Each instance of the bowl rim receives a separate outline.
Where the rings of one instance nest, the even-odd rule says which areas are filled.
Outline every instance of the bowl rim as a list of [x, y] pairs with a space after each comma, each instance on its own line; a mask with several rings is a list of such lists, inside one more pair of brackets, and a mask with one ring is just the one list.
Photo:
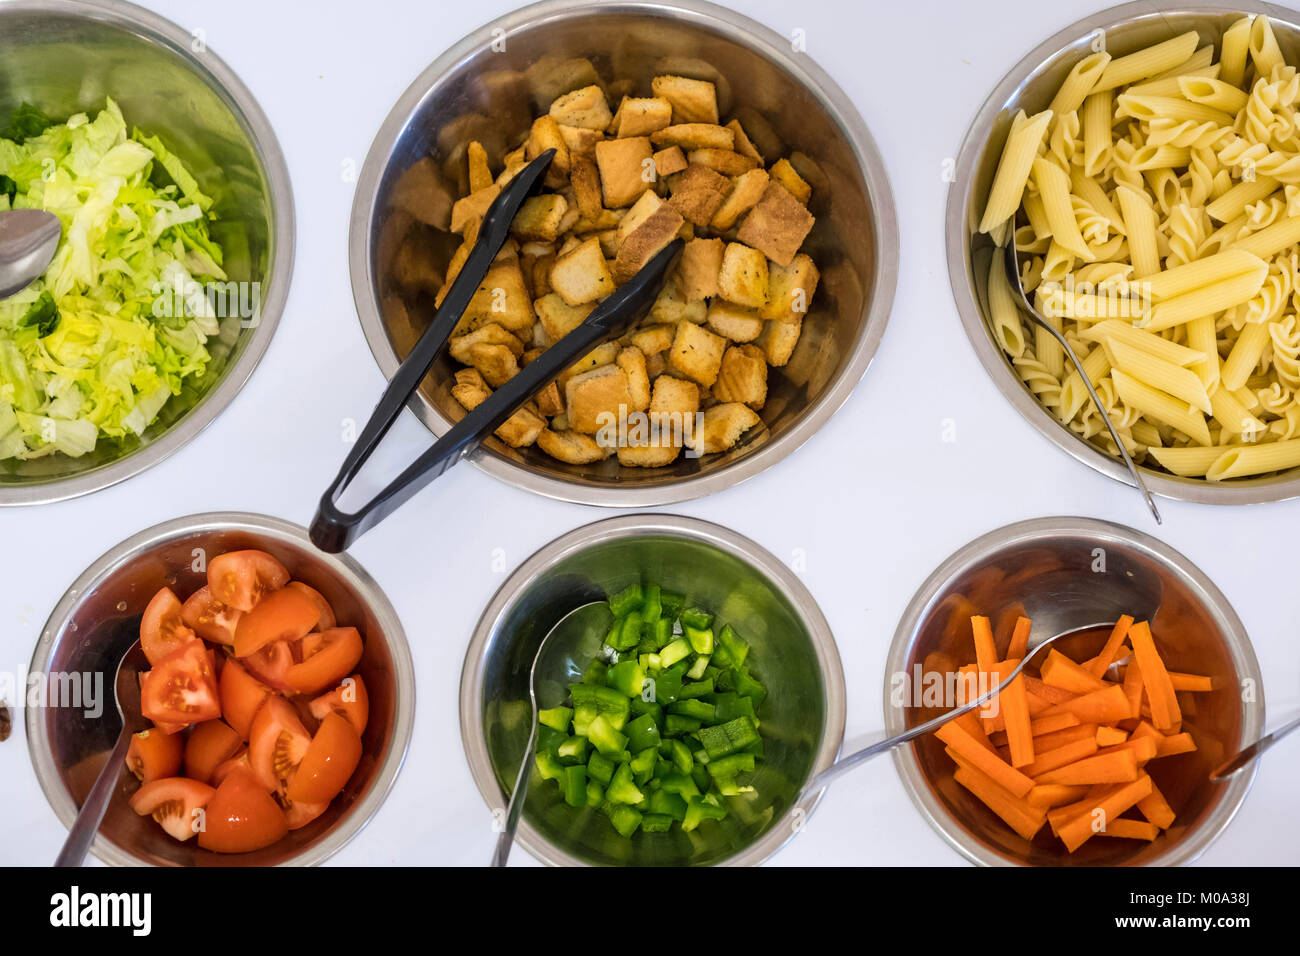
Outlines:
[[0, 4], [0, 19], [8, 14], [33, 13], [72, 17], [104, 23], [132, 32], [181, 56], [232, 108], [238, 122], [245, 128], [266, 175], [272, 222], [269, 273], [263, 285], [265, 293], [258, 323], [239, 355], [229, 364], [207, 395], [164, 432], [147, 445], [86, 472], [71, 477], [7, 486], [0, 483], [0, 507], [53, 503], [89, 494], [119, 483], [163, 461], [191, 441], [229, 406], [256, 369], [265, 353], [285, 307], [295, 259], [295, 208], [291, 181], [284, 155], [269, 121], [255, 97], [223, 59], [207, 48], [200, 59], [191, 51], [192, 35], [174, 22], [125, 0], [3, 0]]
[[[1265, 688], [1260, 666], [1245, 627], [1225, 596], [1201, 569], [1174, 548], [1145, 533], [1114, 522], [1084, 517], [1045, 517], [1016, 522], [985, 533], [952, 553], [919, 586], [900, 619], [886, 659], [883, 700], [886, 734], [891, 736], [905, 731], [901, 710], [890, 706], [891, 675], [905, 670], [916, 630], [941, 590], [958, 574], [1002, 548], [1065, 535], [1078, 536], [1133, 549], [1180, 577], [1220, 628], [1230, 658], [1239, 676], [1255, 681], [1257, 702], [1243, 708], [1241, 732], [1243, 741], [1258, 739], [1265, 723]], [[984, 866], [1018, 866], [1024, 864], [991, 848], [955, 824], [951, 814], [934, 793], [916, 757], [914, 745], [894, 748], [893, 760], [904, 787], [916, 809], [947, 844], [972, 863]], [[1223, 784], [1226, 791], [1213, 811], [1201, 820], [1177, 846], [1160, 854], [1151, 865], [1183, 865], [1196, 860], [1231, 822], [1251, 789], [1259, 763]]]
[[[606, 507], [630, 508], [677, 503], [711, 494], [753, 477], [799, 448], [843, 405], [864, 376], [884, 334], [895, 296], [899, 265], [897, 216], [886, 166], [861, 114], [839, 85], [812, 58], [791, 56], [789, 41], [763, 24], [706, 0], [610, 0], [600, 5], [600, 13], [632, 13], [676, 19], [717, 31], [750, 47], [780, 66], [817, 96], [843, 131], [867, 185], [867, 198], [875, 213], [877, 250], [863, 328], [848, 362], [815, 404], [786, 433], [715, 471], [640, 489], [614, 483], [585, 483], [526, 469], [484, 445], [468, 457], [478, 468], [507, 484], [557, 500]], [[397, 101], [377, 133], [358, 177], [350, 221], [349, 260], [353, 297], [365, 337], [385, 380], [391, 380], [400, 363], [377, 305], [372, 265], [370, 224], [375, 215], [379, 189], [398, 137], [422, 100], [488, 39], [553, 19], [591, 14], [591, 5], [583, 0], [541, 0], [484, 24], [453, 45], [419, 75]], [[406, 405], [435, 437], [442, 437], [453, 424], [417, 391]]]
[[[1028, 423], [1060, 449], [1097, 472], [1133, 488], [1133, 482], [1123, 462], [1076, 435], [1050, 414], [1021, 383], [992, 337], [974, 291], [966, 213], [976, 162], [987, 144], [993, 123], [1017, 94], [1027, 78], [1075, 43], [1097, 30], [1111, 32], [1137, 22], [1149, 22], [1180, 14], [1223, 15], [1261, 13], [1300, 30], [1300, 13], [1263, 2], [1236, 5], [1215, 0], [1178, 0], [1174, 6], [1157, 9], [1145, 0], [1135, 0], [1088, 15], [1058, 31], [1028, 52], [1005, 74], [978, 109], [961, 142], [945, 209], [945, 248], [950, 286], [963, 328], [990, 380]], [[1218, 505], [1235, 505], [1282, 501], [1300, 497], [1300, 468], [1277, 476], [1235, 480], [1217, 485], [1201, 479], [1183, 478], [1140, 465], [1143, 480], [1152, 493], [1171, 499]]]
[[[63, 632], [69, 619], [86, 595], [105, 582], [124, 562], [164, 542], [181, 539], [190, 534], [215, 530], [240, 531], [272, 538], [307, 551], [333, 571], [361, 596], [380, 624], [392, 659], [397, 698], [392, 742], [365, 797], [351, 807], [348, 816], [313, 845], [276, 866], [316, 866], [340, 850], [370, 822], [391, 792], [409, 749], [413, 732], [416, 697], [415, 674], [409, 644], [397, 612], [372, 576], [350, 554], [326, 554], [315, 549], [305, 528], [286, 520], [253, 513], [224, 511], [197, 514], [168, 520], [134, 534], [101, 555], [71, 585], [58, 602], [43, 627], [31, 659], [29, 673], [45, 672], [56, 640]], [[70, 829], [79, 809], [61, 782], [50, 746], [45, 721], [39, 719], [40, 708], [25, 708], [25, 732], [29, 753], [39, 784], [60, 822]], [[90, 852], [110, 866], [134, 866], [150, 864], [97, 834]]]
[[[494, 594], [477, 623], [464, 660], [459, 695], [461, 736], [471, 775], [487, 807], [494, 813], [507, 798], [499, 787], [487, 749], [480, 704], [488, 640], [516, 600], [544, 571], [600, 542], [636, 536], [652, 536], [684, 538], [709, 544], [747, 563], [778, 587], [807, 627], [826, 690], [826, 716], [824, 732], [809, 773], [809, 780], [835, 762], [843, 743], [847, 705], [847, 691], [841, 658], [830, 625], [803, 581], [770, 552], [747, 537], [718, 524], [686, 516], [644, 513], [606, 518], [569, 531], [538, 549], [517, 567]], [[715, 865], [746, 866], [759, 865], [787, 844], [803, 827], [825, 793], [823, 788], [789, 809], [754, 842]], [[591, 865], [542, 836], [521, 814], [515, 842], [543, 864], [555, 866], [582, 866]]]

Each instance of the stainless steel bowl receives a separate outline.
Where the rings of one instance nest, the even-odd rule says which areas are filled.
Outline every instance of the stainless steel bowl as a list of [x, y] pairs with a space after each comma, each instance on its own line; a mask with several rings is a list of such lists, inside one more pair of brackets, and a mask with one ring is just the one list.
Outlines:
[[841, 663], [830, 627], [801, 581], [775, 557], [751, 541], [720, 526], [690, 518], [653, 514], [622, 516], [587, 525], [554, 540], [524, 562], [503, 584], [479, 620], [466, 656], [460, 691], [461, 732], [472, 776], [493, 813], [504, 807], [522, 758], [529, 731], [528, 675], [537, 647], [554, 624], [572, 608], [644, 579], [659, 583], [713, 609], [751, 642], [754, 670], [770, 691], [760, 711], [766, 744], [758, 799], [732, 829], [702, 828], [691, 834], [637, 834], [629, 842], [617, 837], [603, 814], [567, 808], [555, 788], [535, 779], [529, 789], [516, 841], [538, 859], [550, 865], [626, 864], [755, 865], [766, 859], [793, 837], [821, 797], [820, 792], [796, 808], [790, 803], [805, 782], [833, 762], [842, 742], [845, 718], [845, 685]]
[[[919, 588], [898, 625], [886, 665], [885, 718], [887, 733], [893, 736], [939, 712], [891, 706], [892, 675], [944, 669], [931, 654], [960, 665], [973, 661], [968, 615], [976, 612], [994, 619], [1014, 607], [1037, 576], [1072, 571], [1082, 575], [1103, 574], [1118, 580], [1133, 574], [1159, 581], [1163, 601], [1152, 622], [1170, 669], [1213, 676], [1217, 689], [1189, 701], [1183, 725], [1198, 743], [1198, 751], [1160, 760], [1148, 769], [1179, 816], [1175, 825], [1155, 841], [1091, 840], [1071, 856], [1047, 833], [1030, 842], [1021, 839], [952, 779], [953, 764], [932, 735], [894, 751], [895, 762], [911, 800], [941, 836], [968, 860], [983, 865], [1169, 865], [1191, 863], [1225, 829], [1242, 804], [1254, 779], [1254, 768], [1218, 785], [1207, 782], [1208, 772], [1237, 750], [1258, 737], [1264, 725], [1263, 679], [1248, 635], [1226, 598], [1190, 560], [1154, 538], [1121, 525], [1085, 518], [1043, 518], [1006, 526], [969, 543], [945, 561]], [[1096, 654], [1100, 648], [1081, 644], [1070, 653]]]
[[348, 555], [327, 555], [315, 549], [303, 528], [279, 519], [250, 514], [220, 512], [175, 519], [138, 533], [103, 555], [74, 582], [48, 619], [32, 658], [30, 674], [79, 675], [106, 670], [104, 718], [87, 717], [84, 708], [69, 706], [28, 707], [25, 714], [27, 739], [38, 780], [61, 822], [69, 827], [118, 736], [120, 725], [111, 697], [115, 663], [138, 634], [139, 619], [149, 599], [164, 584], [185, 595], [206, 583], [205, 573], [192, 570], [199, 553], [209, 557], [231, 550], [256, 547], [275, 555], [295, 577], [320, 591], [333, 606], [340, 622], [358, 626], [366, 641], [359, 669], [367, 688], [371, 708], [362, 761], [341, 795], [321, 817], [268, 848], [248, 854], [222, 855], [171, 839], [148, 818], [135, 815], [126, 802], [138, 784], [125, 768], [91, 852], [113, 865], [221, 866], [226, 865], [316, 865], [351, 840], [379, 810], [402, 765], [412, 732], [415, 703], [415, 679], [409, 648], [398, 616], [376, 582]]
[[166, 404], [157, 421], [136, 441], [119, 444], [101, 441], [95, 451], [77, 458], [57, 455], [25, 462], [0, 461], [0, 505], [31, 504], [66, 499], [108, 487], [154, 465], [192, 439], [229, 404], [251, 374], [268, 345], [284, 305], [293, 264], [294, 213], [288, 173], [275, 136], [256, 101], [228, 66], [189, 32], [147, 10], [116, 0], [0, 0], [0, 118], [26, 100], [55, 118], [101, 109], [107, 96], [115, 99], [129, 123], [156, 135], [183, 160], [215, 202], [212, 232], [227, 254], [225, 269], [234, 282], [260, 283], [261, 318], [250, 328], [237, 313], [222, 321], [219, 335], [208, 341], [212, 361], [207, 371]]
[[[473, 459], [485, 471], [512, 484], [554, 498], [604, 506], [639, 507], [685, 500], [721, 490], [758, 473], [804, 443], [846, 399], [864, 373], [884, 331], [897, 277], [897, 224], [884, 166], [864, 122], [843, 92], [807, 55], [792, 53], [789, 40], [731, 11], [700, 0], [616, 0], [595, 4], [573, 0], [546, 0], [488, 23], [441, 55], [405, 92], [382, 126], [362, 168], [352, 212], [350, 258], [353, 292], [365, 335], [385, 377], [390, 379], [433, 313], [429, 293], [459, 241], [447, 232], [451, 202], [460, 193], [466, 145], [481, 139], [495, 163], [525, 135], [534, 115], [570, 85], [540, 87], [534, 81], [539, 62], [588, 57], [605, 82], [627, 81], [648, 91], [650, 77], [661, 71], [685, 73], [716, 80], [723, 115], [743, 108], [766, 120], [785, 147], [811, 155], [824, 174], [814, 185], [812, 210], [819, 219], [805, 247], [822, 270], [822, 281], [790, 365], [773, 373], [762, 424], [729, 453], [658, 469], [624, 468], [613, 460], [590, 466], [566, 466], [536, 449], [513, 450], [493, 438]], [[443, 435], [465, 413], [449, 393], [454, 367], [445, 356], [437, 362], [410, 407], [435, 435]]]
[[[1012, 117], [1020, 108], [1031, 114], [1045, 108], [1072, 65], [1092, 51], [1091, 45], [1102, 30], [1107, 50], [1117, 57], [1192, 29], [1199, 31], [1202, 44], [1218, 44], [1225, 28], [1246, 13], [1267, 13], [1288, 63], [1300, 63], [1300, 14], [1268, 3], [1251, 2], [1247, 9], [1229, 4], [1181, 0], [1172, 9], [1139, 0], [1096, 13], [1065, 28], [1032, 50], [1002, 79], [975, 116], [958, 155], [954, 182], [949, 188], [946, 216], [946, 248], [950, 281], [963, 326], [980, 359], [999, 390], [1036, 429], [1063, 450], [1095, 470], [1127, 484], [1132, 483], [1123, 462], [1069, 431], [1031, 395], [993, 338], [987, 316], [987, 280], [992, 247], [988, 238], [976, 230]], [[1170, 498], [1213, 504], [1244, 504], [1300, 497], [1300, 469], [1278, 475], [1213, 483], [1143, 467], [1143, 477], [1151, 492]]]

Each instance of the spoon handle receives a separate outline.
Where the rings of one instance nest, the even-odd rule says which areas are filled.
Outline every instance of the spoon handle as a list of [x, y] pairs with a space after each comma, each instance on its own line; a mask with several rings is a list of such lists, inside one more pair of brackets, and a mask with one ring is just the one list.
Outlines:
[[1300, 727], [1300, 717], [1267, 735], [1245, 748], [1232, 758], [1217, 768], [1210, 776], [1211, 781], [1219, 781], [1231, 776], [1248, 766], [1264, 752], [1288, 734]]
[[131, 734], [128, 728], [124, 727], [80, 810], [76, 819], [54, 864], [55, 867], [78, 867], [82, 865], [104, 816], [110, 800], [116, 788], [130, 744]]
[[534, 709], [532, 727], [516, 781], [511, 793], [506, 812], [503, 828], [498, 839], [491, 863], [492, 867], [504, 867], [510, 854], [530, 779], [532, 763], [531, 756], [535, 751], [538, 720], [535, 706]]

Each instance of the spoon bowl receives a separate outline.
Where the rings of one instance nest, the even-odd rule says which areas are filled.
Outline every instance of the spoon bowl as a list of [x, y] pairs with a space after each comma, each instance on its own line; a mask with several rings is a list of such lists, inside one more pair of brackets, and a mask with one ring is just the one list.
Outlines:
[[61, 221], [48, 211], [32, 209], [0, 211], [0, 300], [14, 296], [40, 277], [54, 257], [61, 234]]

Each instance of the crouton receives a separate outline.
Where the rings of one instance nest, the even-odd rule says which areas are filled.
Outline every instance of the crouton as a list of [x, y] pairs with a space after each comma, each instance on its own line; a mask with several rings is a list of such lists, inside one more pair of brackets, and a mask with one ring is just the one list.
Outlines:
[[553, 117], [548, 115], [539, 117], [533, 122], [529, 136], [525, 143], [525, 159], [531, 162], [549, 149], [554, 149], [556, 153], [551, 162], [544, 181], [546, 185], [555, 188], [560, 188], [569, 175], [570, 167], [570, 160], [568, 148], [558, 124]]
[[524, 347], [519, 338], [497, 323], [489, 323], [468, 333], [455, 335], [448, 340], [449, 352], [454, 359], [468, 365], [474, 364], [467, 360], [471, 349], [476, 346], [486, 344], [500, 345], [508, 348], [516, 359], [521, 358], [524, 353]]
[[577, 306], [603, 298], [614, 291], [614, 282], [607, 265], [598, 240], [593, 238], [581, 243], [571, 251], [558, 257], [551, 269], [549, 280], [551, 286], [570, 306]]
[[456, 383], [451, 388], [452, 397], [468, 411], [472, 411], [491, 395], [491, 390], [477, 369], [470, 368], [457, 371], [455, 378]]
[[629, 406], [632, 411], [645, 411], [649, 405], [651, 394], [651, 387], [646, 368], [646, 357], [636, 346], [629, 346], [621, 350], [616, 359], [616, 365], [625, 373], [630, 400]]
[[599, 86], [594, 84], [564, 94], [553, 101], [548, 114], [559, 124], [604, 132], [612, 117], [604, 92]]
[[816, 220], [802, 204], [777, 182], [769, 182], [760, 201], [744, 216], [737, 237], [740, 241], [761, 251], [770, 259], [783, 267], [790, 264]]
[[647, 137], [630, 137], [625, 139], [608, 140], [597, 143], [595, 149], [595, 158], [599, 170], [605, 207], [616, 208], [629, 206], [652, 185], [654, 178], [651, 142]]
[[755, 205], [761, 199], [769, 180], [769, 173], [761, 168], [755, 168], [739, 175], [733, 181], [731, 190], [722, 204], [715, 213], [710, 223], [711, 228], [723, 233], [731, 229], [742, 215]]
[[594, 236], [600, 244], [603, 255], [608, 259], [612, 259], [617, 256], [618, 249], [620, 244], [617, 229], [609, 229], [596, 233]]
[[731, 188], [731, 182], [727, 177], [703, 166], [691, 164], [670, 183], [670, 202], [685, 219], [698, 226], [707, 226], [714, 215], [721, 206]]
[[633, 443], [630, 439], [628, 444], [620, 445], [617, 450], [619, 464], [629, 467], [664, 467], [674, 462], [680, 454], [681, 446], [675, 444], [651, 443]]
[[766, 257], [759, 251], [741, 243], [733, 242], [726, 245], [718, 278], [719, 294], [728, 302], [754, 309], [760, 308], [767, 303], [769, 275]]
[[668, 101], [671, 105], [674, 117], [685, 122], [698, 122], [716, 124], [719, 118], [715, 85], [711, 82], [672, 75], [661, 75], [653, 78], [651, 84], [654, 95]]
[[769, 268], [769, 299], [767, 304], [760, 309], [760, 317], [764, 319], [791, 322], [801, 321], [809, 309], [819, 281], [819, 271], [811, 258], [801, 252], [785, 267], [772, 263]]
[[493, 184], [468, 195], [456, 201], [452, 208], [450, 224], [452, 232], [462, 233], [470, 222], [478, 223], [501, 191], [501, 187]]
[[592, 435], [617, 424], [631, 411], [632, 401], [626, 373], [617, 365], [607, 365], [576, 375], [568, 380], [565, 387], [566, 408], [570, 426], [573, 430]]
[[676, 324], [683, 321], [698, 324], [705, 322], [707, 306], [703, 299], [686, 300], [676, 280], [670, 278], [664, 285], [650, 311], [650, 320], [656, 323]]
[[765, 322], [762, 333], [755, 341], [755, 345], [762, 349], [767, 358], [768, 364], [774, 367], [783, 367], [788, 363], [799, 339], [802, 326], [802, 316], [793, 321], [782, 321], [770, 320]]
[[573, 224], [573, 232], [578, 236], [610, 229], [616, 229], [626, 214], [627, 209], [608, 210], [602, 207], [594, 217], [582, 217]]
[[495, 323], [513, 332], [530, 328], [536, 318], [532, 308], [532, 300], [524, 278], [518, 256], [499, 255], [480, 283], [456, 327], [457, 333], [471, 331], [487, 323]]
[[494, 433], [502, 441], [514, 448], [527, 447], [535, 443], [542, 431], [546, 429], [547, 421], [530, 407], [525, 406], [516, 410]]
[[472, 141], [467, 148], [467, 168], [469, 192], [473, 193], [491, 186], [493, 182], [486, 151], [480, 142]]
[[621, 283], [632, 279], [646, 263], [668, 245], [677, 234], [683, 223], [682, 215], [670, 205], [663, 203], [620, 243], [613, 267], [613, 274], [616, 282]]
[[502, 386], [516, 374], [519, 369], [517, 356], [512, 348], [504, 344], [481, 343], [470, 346], [464, 353], [465, 357], [461, 360], [472, 366], [480, 372], [489, 385], [495, 388]]
[[705, 166], [727, 176], [737, 176], [757, 167], [759, 161], [729, 149], [701, 148], [690, 151], [687, 156], [689, 163]]
[[553, 292], [537, 299], [533, 304], [540, 322], [550, 343], [557, 342], [580, 324], [594, 308], [595, 303], [587, 303], [571, 307], [559, 294]]
[[522, 205], [511, 225], [511, 233], [522, 240], [549, 242], [556, 240], [561, 233], [561, 224], [569, 210], [568, 203], [562, 195], [551, 193], [528, 197]]
[[605, 134], [601, 131], [572, 126], [560, 125], [561, 134], [569, 151], [571, 169], [574, 160], [581, 156], [590, 157], [594, 156], [594, 150], [596, 143], [605, 140]]
[[698, 454], [711, 454], [725, 451], [733, 447], [745, 432], [760, 422], [759, 416], [748, 406], [737, 402], [729, 402], [714, 406], [704, 411], [699, 428], [686, 444]]
[[651, 134], [650, 139], [654, 145], [662, 147], [677, 146], [684, 149], [693, 150], [709, 148], [714, 149], [731, 150], [735, 141], [734, 133], [730, 130], [714, 124], [696, 123], [683, 123], [666, 127]]
[[564, 402], [557, 383], [553, 380], [534, 396], [533, 401], [539, 413], [548, 418], [561, 414], [565, 411]]
[[570, 183], [574, 193], [576, 205], [583, 220], [595, 220], [601, 215], [603, 200], [599, 173], [593, 158], [583, 155], [573, 157], [570, 178]]
[[761, 409], [765, 402], [767, 391], [767, 363], [763, 351], [755, 346], [746, 343], [729, 347], [724, 354], [718, 378], [713, 387], [713, 394], [721, 402], [740, 402], [756, 410]]
[[655, 193], [650, 190], [641, 195], [631, 207], [627, 209], [625, 214], [619, 222], [616, 229], [619, 245], [663, 204], [663, 200]]
[[616, 134], [620, 138], [648, 135], [671, 125], [672, 113], [671, 103], [661, 97], [629, 98], [623, 100], [620, 106]]
[[735, 151], [753, 159], [761, 165], [763, 161], [762, 155], [746, 133], [742, 125], [738, 119], [734, 118], [726, 124], [726, 128], [733, 132], [734, 140], [734, 146], [732, 147]]
[[550, 456], [564, 463], [577, 465], [594, 463], [605, 459], [611, 453], [589, 436], [569, 429], [558, 431], [547, 429], [540, 431], [537, 440], [537, 445]]
[[734, 342], [750, 342], [757, 338], [763, 330], [764, 322], [758, 318], [756, 309], [743, 307], [720, 299], [715, 299], [710, 303], [706, 320], [709, 327], [718, 334]]
[[652, 416], [657, 414], [684, 417], [692, 416], [699, 410], [700, 392], [696, 383], [665, 374], [655, 378], [649, 410]]
[[667, 351], [671, 347], [676, 331], [675, 326], [670, 324], [654, 324], [641, 329], [632, 334], [631, 341], [642, 353], [648, 357]]
[[722, 268], [725, 244], [720, 238], [694, 239], [685, 244], [678, 268], [678, 278], [683, 296], [687, 301], [711, 298], [719, 293], [719, 275]]
[[688, 164], [683, 151], [680, 146], [671, 146], [653, 153], [652, 157], [657, 175], [660, 180], [664, 180], [669, 176], [684, 170]]
[[711, 387], [718, 375], [727, 340], [707, 330], [688, 322], [680, 322], [669, 355], [669, 365], [688, 378], [706, 387]]
[[799, 174], [786, 158], [781, 158], [769, 170], [771, 178], [782, 185], [797, 201], [806, 205], [812, 194], [812, 188]]
[[550, 55], [541, 57], [528, 66], [524, 73], [524, 79], [531, 94], [534, 107], [539, 110], [545, 109], [556, 99], [567, 92], [600, 83], [600, 75], [590, 60], [584, 57], [569, 58]]

